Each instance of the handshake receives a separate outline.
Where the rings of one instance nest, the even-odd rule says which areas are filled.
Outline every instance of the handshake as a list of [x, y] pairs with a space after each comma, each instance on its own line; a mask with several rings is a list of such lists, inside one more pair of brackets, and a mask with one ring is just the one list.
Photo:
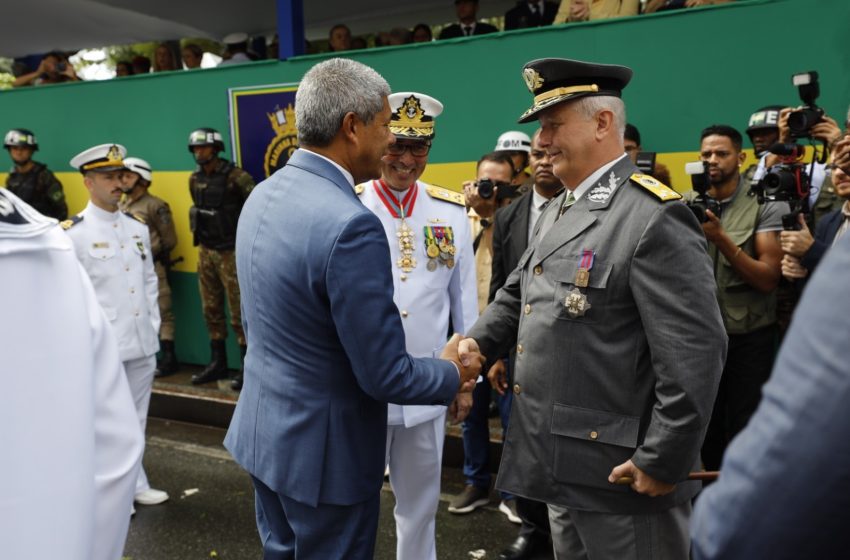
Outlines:
[[477, 344], [473, 339], [467, 338], [460, 334], [455, 333], [447, 343], [441, 353], [440, 358], [453, 362], [457, 366], [460, 373], [461, 382], [459, 390], [460, 393], [472, 392], [484, 366], [486, 359], [480, 352]]
[[449, 419], [453, 424], [464, 420], [471, 409], [472, 403], [472, 392], [480, 375], [486, 359], [480, 352], [477, 343], [472, 338], [464, 338], [462, 334], [455, 333], [448, 342], [441, 353], [440, 358], [453, 362], [457, 367], [460, 374], [460, 384], [457, 397], [448, 410]]

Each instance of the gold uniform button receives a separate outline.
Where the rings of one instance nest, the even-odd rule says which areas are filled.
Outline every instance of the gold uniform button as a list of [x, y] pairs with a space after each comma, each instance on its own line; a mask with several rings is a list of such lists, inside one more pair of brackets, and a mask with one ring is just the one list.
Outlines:
[[406, 310], [402, 310], [401, 312], [401, 316], [404, 318], [406, 318], [408, 316], [408, 312]]
[[513, 392], [517, 395], [519, 395], [521, 392], [521, 388], [519, 384], [515, 384], [513, 388]]
[[596, 431], [591, 431], [589, 435], [590, 439], [595, 440], [598, 438], [598, 432]]
[[402, 281], [406, 281], [407, 277], [408, 276], [403, 274], [400, 276], [400, 280]]
[[531, 313], [531, 308], [530, 304], [528, 304], [525, 307], [524, 312], [527, 316], [528, 315]]
[[137, 310], [135, 313], [136, 318], [137, 317], [139, 316], [139, 312]]
[[543, 270], [542, 266], [538, 265], [539, 266], [534, 267], [533, 271], [535, 275], [541, 275], [543, 271]]
[[130, 288], [130, 293], [133, 294], [135, 293], [135, 289], [134, 288]]
[[130, 267], [128, 265], [126, 268], [125, 266], [125, 271], [128, 272], [130, 271]]
[[517, 352], [518, 354], [522, 354], [523, 352], [523, 346], [520, 344], [518, 344], [517, 347]]

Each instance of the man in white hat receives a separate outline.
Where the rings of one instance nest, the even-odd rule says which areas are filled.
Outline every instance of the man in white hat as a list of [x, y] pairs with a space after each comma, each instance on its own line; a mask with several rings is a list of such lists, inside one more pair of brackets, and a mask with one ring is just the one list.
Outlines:
[[174, 315], [172, 311], [171, 290], [168, 281], [167, 272], [171, 262], [170, 253], [177, 245], [176, 230], [169, 205], [162, 199], [150, 193], [149, 189], [152, 183], [152, 168], [148, 162], [139, 158], [125, 158], [124, 163], [126, 170], [122, 176], [122, 189], [125, 195], [119, 205], [121, 211], [142, 219], [149, 229], [152, 256], [158, 281], [158, 301], [161, 320], [159, 335], [162, 355], [156, 369], [156, 377], [163, 377], [176, 373], [178, 365], [174, 347], [175, 331]]
[[[388, 100], [392, 114], [389, 126], [396, 139], [383, 155], [381, 178], [355, 187], [363, 204], [379, 217], [389, 241], [394, 287], [394, 300], [400, 311], [408, 352], [415, 357], [437, 357], [446, 342], [450, 321], [454, 332], [466, 332], [478, 317], [477, 292], [472, 242], [462, 194], [418, 181], [425, 169], [434, 135], [434, 121], [444, 108], [438, 100], [420, 93], [402, 92], [389, 95]], [[439, 500], [442, 450], [445, 430], [446, 406], [389, 405], [386, 458], [390, 471], [390, 482], [396, 498], [397, 559], [436, 560], [435, 517]], [[471, 394], [465, 393], [449, 413], [453, 421], [463, 420], [471, 405]]]
[[[155, 356], [159, 348], [157, 333], [160, 325], [157, 279], [154, 268], [148, 229], [142, 222], [119, 211], [119, 202], [123, 193], [121, 177], [125, 170], [124, 159], [127, 150], [119, 144], [102, 144], [84, 151], [73, 158], [69, 164], [83, 173], [85, 185], [91, 198], [84, 210], [62, 224], [74, 243], [77, 257], [89, 275], [99, 302], [117, 337], [119, 354], [124, 366], [142, 433], [145, 427], [156, 361]], [[150, 488], [144, 469], [140, 466], [135, 493], [135, 502], [146, 505], [160, 504], [168, 499], [168, 493]]]

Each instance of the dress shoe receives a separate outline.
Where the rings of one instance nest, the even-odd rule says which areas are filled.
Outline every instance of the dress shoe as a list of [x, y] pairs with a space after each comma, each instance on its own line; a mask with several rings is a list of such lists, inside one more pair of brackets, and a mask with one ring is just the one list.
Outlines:
[[543, 546], [547, 544], [548, 539], [535, 535], [529, 536], [519, 535], [514, 542], [505, 549], [501, 551], [498, 557], [499, 560], [522, 560], [531, 558], [537, 552], [543, 549]]
[[134, 501], [142, 505], [155, 505], [163, 503], [169, 499], [169, 495], [164, 491], [151, 488], [148, 489], [135, 494]]

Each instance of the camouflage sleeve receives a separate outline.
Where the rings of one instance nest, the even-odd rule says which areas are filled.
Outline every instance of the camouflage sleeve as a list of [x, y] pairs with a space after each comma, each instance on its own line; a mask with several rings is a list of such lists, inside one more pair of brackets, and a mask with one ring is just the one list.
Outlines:
[[167, 203], [162, 202], [151, 217], [151, 224], [157, 229], [160, 239], [160, 252], [167, 254], [177, 246], [177, 237], [176, 230], [170, 209]]
[[68, 210], [63, 188], [61, 183], [51, 171], [45, 170], [43, 179], [47, 187], [45, 192], [51, 207], [51, 216], [61, 221], [67, 220], [68, 214]]
[[230, 179], [231, 184], [237, 188], [242, 195], [243, 200], [247, 200], [248, 196], [255, 186], [253, 179], [249, 173], [240, 168], [237, 167], [231, 172]]

